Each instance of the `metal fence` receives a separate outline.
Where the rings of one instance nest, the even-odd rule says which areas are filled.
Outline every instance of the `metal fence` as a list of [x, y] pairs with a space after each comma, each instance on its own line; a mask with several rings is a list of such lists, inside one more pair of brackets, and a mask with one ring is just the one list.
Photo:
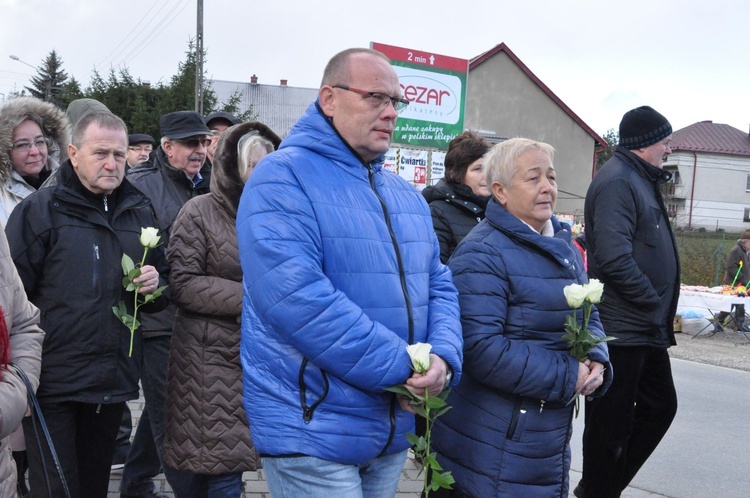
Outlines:
[[739, 238], [739, 234], [720, 232], [699, 231], [695, 232], [676, 232], [675, 235], [681, 262], [681, 283], [689, 285], [698, 285], [713, 286], [720, 285], [724, 277], [726, 256]]

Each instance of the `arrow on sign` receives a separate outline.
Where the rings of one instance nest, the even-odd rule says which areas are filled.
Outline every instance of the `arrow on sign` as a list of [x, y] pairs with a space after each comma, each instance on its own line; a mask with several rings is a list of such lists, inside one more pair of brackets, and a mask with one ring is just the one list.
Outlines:
[[430, 58], [430, 65], [434, 65], [434, 59], [435, 61], [434, 55], [431, 55]]

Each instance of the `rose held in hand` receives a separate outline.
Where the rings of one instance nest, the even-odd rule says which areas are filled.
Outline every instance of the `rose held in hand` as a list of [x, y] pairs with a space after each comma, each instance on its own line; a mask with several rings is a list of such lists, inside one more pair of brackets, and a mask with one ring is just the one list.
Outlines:
[[567, 303], [570, 307], [575, 309], [579, 308], [583, 304], [586, 299], [588, 293], [584, 286], [579, 284], [573, 284], [566, 286], [563, 290]]
[[588, 283], [584, 287], [586, 294], [585, 299], [592, 304], [596, 304], [600, 303], [602, 298], [604, 286], [599, 280], [595, 279], [590, 279]]
[[[416, 458], [424, 464], [421, 470], [424, 474], [424, 497], [429, 498], [430, 491], [435, 491], [440, 488], [452, 489], [451, 485], [455, 482], [450, 472], [439, 472], [443, 470], [436, 459], [436, 453], [431, 451], [431, 428], [436, 418], [451, 408], [445, 401], [450, 390], [444, 390], [436, 397], [429, 396], [429, 391], [426, 387], [423, 394], [412, 393], [404, 384], [385, 389], [409, 400], [410, 405], [414, 412], [425, 419], [425, 434], [419, 437], [414, 434], [407, 434], [407, 439], [412, 446]], [[418, 374], [423, 375], [429, 370], [432, 362], [430, 355], [432, 347], [429, 343], [417, 343], [412, 345], [408, 345], [406, 349], [411, 362], [411, 369]]]
[[153, 227], [147, 227], [141, 229], [140, 242], [143, 247], [149, 249], [154, 249], [159, 245], [160, 237], [158, 233], [158, 229]]
[[431, 365], [430, 353], [432, 346], [426, 343], [417, 343], [412, 345], [407, 346], [407, 353], [408, 353], [412, 363], [412, 369], [416, 372], [423, 374], [428, 371]]
[[140, 294], [140, 289], [144, 287], [143, 283], [133, 281], [141, 275], [141, 269], [145, 264], [148, 251], [155, 248], [159, 245], [160, 238], [158, 229], [153, 227], [142, 228], [139, 240], [144, 249], [143, 256], [137, 267], [131, 257], [123, 253], [121, 261], [124, 276], [122, 284], [126, 291], [134, 293], [133, 300], [133, 315], [129, 314], [124, 301], [120, 301], [119, 305], [112, 308], [113, 312], [117, 317], [130, 331], [130, 339], [129, 356], [132, 356], [135, 330], [141, 326], [137, 318], [138, 311], [141, 305], [149, 303], [160, 297], [167, 286], [158, 287], [151, 292]]
[[[563, 292], [568, 304], [573, 310], [572, 314], [566, 316], [564, 325], [565, 333], [562, 337], [568, 344], [571, 355], [581, 362], [589, 361], [588, 355], [591, 349], [601, 343], [616, 339], [613, 337], [607, 336], [600, 338], [596, 336], [588, 330], [589, 322], [594, 304], [601, 302], [604, 286], [599, 280], [591, 279], [586, 285], [572, 284], [564, 287]], [[579, 323], [577, 309], [583, 307], [583, 324]], [[577, 418], [579, 411], [579, 402], [577, 398], [575, 412]]]

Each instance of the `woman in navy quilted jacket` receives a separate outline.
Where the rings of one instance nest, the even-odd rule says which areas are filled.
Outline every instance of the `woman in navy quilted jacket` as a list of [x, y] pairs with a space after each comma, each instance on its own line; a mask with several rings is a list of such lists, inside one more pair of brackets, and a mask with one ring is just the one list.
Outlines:
[[[571, 245], [569, 225], [560, 223], [553, 214], [557, 191], [551, 145], [520, 138], [497, 144], [485, 157], [485, 175], [492, 194], [484, 219], [455, 251], [449, 263], [459, 295], [464, 342], [464, 375], [447, 400], [453, 408], [437, 420], [432, 439], [441, 464], [457, 480], [453, 490], [442, 495], [453, 497], [567, 497], [573, 405], [567, 403], [588, 380], [593, 380], [581, 393], [587, 396], [601, 396], [612, 380], [606, 345], [601, 344], [592, 349], [585, 363], [572, 356], [563, 337], [565, 317], [571, 313], [562, 289], [569, 284], [588, 282], [579, 252]], [[597, 336], [604, 336], [597, 312], [592, 313], [589, 330]]]

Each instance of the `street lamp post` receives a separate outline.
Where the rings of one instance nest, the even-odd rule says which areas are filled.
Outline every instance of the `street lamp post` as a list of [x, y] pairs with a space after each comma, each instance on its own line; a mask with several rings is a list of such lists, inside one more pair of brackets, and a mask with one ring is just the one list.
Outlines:
[[[49, 79], [46, 84], [45, 101], [50, 102], [52, 101], [52, 88], [51, 83]], [[24, 61], [15, 55], [9, 55], [10, 59], [17, 61], [28, 66], [37, 71], [42, 71], [38, 67]]]
[[38, 68], [37, 67], [22, 60], [17, 56], [15, 55], [9, 55], [10, 59], [20, 62], [36, 70], [38, 70]]

